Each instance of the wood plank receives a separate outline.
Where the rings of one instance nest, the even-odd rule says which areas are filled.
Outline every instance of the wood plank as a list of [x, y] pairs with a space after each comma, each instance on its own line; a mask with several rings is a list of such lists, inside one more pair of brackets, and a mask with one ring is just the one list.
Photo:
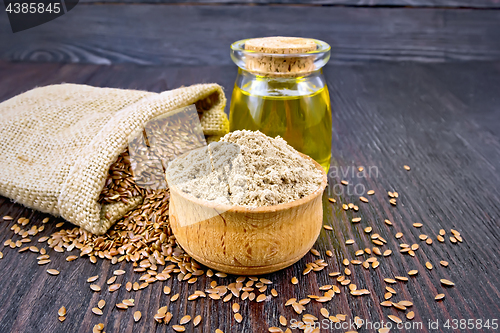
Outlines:
[[[89, 276], [99, 274], [101, 283], [120, 267], [128, 272], [119, 281], [136, 281], [140, 275], [132, 272], [131, 264], [112, 265], [106, 260], [92, 264], [84, 257], [68, 264], [64, 259], [66, 255], [49, 250], [52, 261], [47, 267], [38, 267], [35, 253], [21, 253], [1, 245], [13, 235], [10, 229], [14, 222], [0, 221], [0, 250], [5, 255], [0, 261], [0, 279], [4, 292], [0, 293], [0, 332], [89, 332], [96, 323], [103, 322], [107, 332], [165, 332], [185, 314], [202, 314], [201, 332], [212, 332], [219, 327], [225, 332], [265, 332], [269, 326], [278, 326], [278, 315], [285, 315], [288, 320], [301, 318], [283, 303], [290, 297], [303, 298], [310, 294], [318, 294], [319, 286], [338, 283], [326, 273], [344, 270], [342, 259], [355, 259], [355, 250], [374, 246], [362, 229], [370, 224], [388, 243], [380, 248], [393, 250], [391, 257], [377, 257], [381, 263], [376, 270], [350, 265], [352, 281], [360, 288], [367, 288], [372, 294], [354, 298], [340, 285], [342, 292], [329, 303], [322, 304], [312, 301], [305, 310], [321, 319], [320, 308], [324, 306], [333, 314], [344, 313], [350, 321], [356, 316], [372, 322], [387, 321], [389, 313], [401, 317], [403, 312], [379, 306], [385, 292], [383, 278], [404, 275], [411, 269], [419, 269], [419, 274], [406, 283], [399, 282], [393, 286], [397, 291], [393, 301], [407, 299], [414, 302], [415, 322], [424, 322], [423, 332], [450, 332], [441, 325], [448, 319], [493, 319], [500, 313], [499, 249], [500, 185], [500, 136], [480, 120], [487, 116], [498, 125], [496, 101], [499, 87], [500, 62], [480, 63], [467, 62], [446, 64], [380, 63], [328, 66], [325, 71], [332, 100], [333, 131], [332, 166], [327, 194], [337, 199], [336, 205], [324, 200], [324, 223], [333, 226], [333, 231], [323, 230], [315, 247], [329, 265], [325, 271], [301, 276], [306, 263], [318, 259], [310, 254], [291, 267], [268, 276], [279, 297], [262, 303], [239, 301], [244, 319], [240, 325], [233, 320], [231, 308], [234, 299], [227, 303], [206, 299], [190, 302], [185, 299], [195, 289], [205, 289], [213, 279], [222, 284], [233, 282], [235, 277], [212, 279], [202, 276], [193, 287], [174, 279], [157, 283], [139, 292], [91, 293], [85, 280]], [[200, 82], [220, 82], [230, 94], [235, 76], [234, 66], [185, 68], [8, 63], [0, 61], [0, 91], [9, 90], [0, 99], [8, 98], [10, 94], [44, 84], [67, 82], [158, 91]], [[40, 225], [45, 214], [31, 211], [0, 197], [0, 216], [29, 217], [33, 224]], [[335, 186], [342, 178], [376, 192], [367, 203], [359, 202], [359, 195], [349, 193], [349, 187]], [[435, 236], [440, 228], [459, 230], [464, 238], [462, 244], [438, 243]], [[161, 305], [168, 305], [175, 318], [168, 327], [156, 324], [152, 317]], [[115, 302], [134, 296], [137, 304], [133, 310], [121, 311], [111, 307]], [[420, 245], [415, 258], [398, 254], [401, 242]], [[171, 303], [161, 290], [164, 284], [181, 294], [180, 299]], [[90, 312], [100, 298], [107, 300], [104, 316], [98, 317]], [[366, 178], [350, 171], [359, 166], [378, 168]], [[400, 193], [397, 206], [390, 206], [386, 193], [390, 189]], [[359, 205], [360, 212], [344, 211], [339, 205], [348, 201]], [[64, 305], [68, 310], [68, 317], [64, 323], [57, 322], [57, 310]], [[416, 238], [420, 233], [429, 234], [435, 242], [430, 247]], [[439, 278], [448, 278], [457, 284], [454, 288], [442, 288]], [[54, 219], [35, 240], [56, 230]], [[140, 310], [144, 316], [139, 323], [132, 323], [132, 311]], [[440, 320], [439, 330], [429, 330], [427, 320]], [[62, 272], [56, 278], [44, 272], [49, 267], [58, 269]], [[432, 299], [439, 291], [446, 294], [445, 301], [437, 302]], [[352, 224], [349, 220], [356, 215], [362, 217], [362, 223]], [[289, 282], [292, 276], [297, 276], [301, 282], [295, 287]], [[434, 264], [432, 272], [423, 267], [426, 260]], [[449, 268], [440, 267], [439, 259], [450, 262]], [[425, 224], [420, 230], [411, 226], [415, 221]], [[402, 240], [394, 239], [395, 232], [404, 232]], [[356, 240], [354, 245], [344, 245], [347, 238]], [[390, 218], [394, 225], [390, 228], [383, 221]], [[14, 73], [24, 81], [8, 79]], [[401, 167], [408, 163], [413, 169], [408, 172]], [[329, 248], [335, 255], [331, 258], [324, 254]], [[335, 175], [342, 168], [348, 175]]]
[[[352, 6], [366, 6], [370, 7], [375, 6], [416, 7], [437, 7], [441, 8], [448, 7], [475, 8], [500, 8], [500, 2], [493, 0], [480, 0], [476, 1], [458, 0], [195, 0], [188, 3], [192, 5], [221, 4], [243, 4], [252, 5], [256, 4], [261, 5], [312, 5], [333, 6], [337, 5]], [[185, 4], [186, 2], [182, 0], [124, 0], [119, 3], [153, 3], [176, 4]], [[81, 0], [80, 3], [116, 3], [116, 0], [105, 0], [101, 1], [91, 0]]]
[[331, 7], [271, 6], [173, 6], [143, 5], [125, 6], [80, 4], [68, 14], [38, 27], [16, 34], [10, 32], [6, 16], [0, 16], [0, 59], [18, 61], [86, 63], [100, 64], [129, 63], [144, 65], [191, 66], [230, 65], [229, 45], [238, 39], [272, 35], [287, 35], [312, 37], [324, 40], [332, 45], [332, 63], [347, 63], [371, 60], [436, 62], [474, 60], [492, 60], [500, 58], [500, 11], [452, 9], [371, 8]]

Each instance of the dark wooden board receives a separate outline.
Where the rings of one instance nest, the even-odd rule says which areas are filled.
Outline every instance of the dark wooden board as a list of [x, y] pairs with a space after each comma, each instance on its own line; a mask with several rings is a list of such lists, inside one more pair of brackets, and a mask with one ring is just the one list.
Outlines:
[[93, 5], [80, 4], [67, 14], [57, 19], [32, 29], [13, 34], [10, 29], [6, 15], [0, 15], [0, 59], [19, 61], [86, 63], [99, 64], [130, 63], [144, 65], [185, 66], [230, 65], [229, 45], [238, 39], [275, 35], [286, 35], [310, 37], [324, 40], [332, 45], [332, 62], [337, 63], [357, 62], [370, 60], [438, 62], [472, 60], [494, 60], [500, 58], [500, 10], [490, 10], [409, 8], [369, 8], [301, 6], [232, 6], [136, 5], [124, 6], [112, 4]]
[[[284, 307], [284, 302], [291, 297], [303, 298], [310, 294], [318, 294], [320, 285], [337, 283], [326, 273], [343, 269], [342, 259], [353, 259], [355, 250], [373, 246], [362, 229], [369, 225], [389, 242], [382, 249], [393, 249], [391, 257], [380, 258], [381, 265], [375, 270], [350, 265], [354, 283], [371, 291], [371, 295], [356, 298], [347, 294], [345, 289], [330, 302], [322, 305], [312, 301], [305, 311], [321, 318], [319, 311], [323, 305], [334, 314], [343, 313], [352, 319], [356, 316], [375, 322], [386, 319], [389, 314], [402, 316], [400, 311], [380, 307], [385, 285], [382, 278], [405, 274], [411, 269], [419, 269], [419, 274], [406, 283], [399, 282], [393, 286], [398, 292], [394, 300], [408, 299], [414, 302], [415, 322], [440, 321], [440, 329], [431, 332], [453, 332], [442, 327], [447, 319], [500, 319], [500, 296], [499, 257], [500, 177], [498, 173], [500, 162], [500, 113], [498, 99], [500, 62], [447, 64], [379, 63], [328, 66], [325, 72], [330, 90], [333, 112], [333, 140], [330, 185], [324, 198], [324, 223], [334, 227], [334, 231], [323, 230], [315, 246], [330, 266], [324, 271], [303, 277], [301, 273], [306, 263], [316, 259], [310, 253], [291, 268], [265, 276], [273, 281], [279, 297], [263, 303], [239, 301], [244, 320], [241, 324], [235, 322], [230, 308], [234, 300], [227, 303], [210, 300], [189, 302], [185, 299], [193, 290], [206, 288], [212, 279], [201, 277], [194, 287], [178, 283], [176, 279], [156, 283], [140, 292], [91, 293], [85, 280], [95, 274], [101, 275], [100, 284], [117, 268], [128, 271], [119, 281], [135, 281], [140, 275], [125, 264], [113, 266], [107, 260], [92, 264], [83, 258], [67, 264], [65, 255], [50, 251], [52, 263], [41, 268], [36, 263], [36, 254], [2, 248], [4, 241], [12, 237], [11, 222], [0, 222], [0, 250], [5, 256], [0, 261], [0, 332], [90, 332], [94, 324], [104, 322], [106, 332], [171, 332], [171, 326], [156, 325], [152, 317], [160, 306], [168, 305], [176, 323], [183, 314], [201, 314], [204, 320], [197, 331], [188, 324], [188, 331], [213, 332], [219, 327], [225, 332], [265, 332], [269, 326], [278, 326], [278, 317], [298, 318], [290, 307]], [[200, 82], [219, 82], [230, 96], [236, 72], [234, 66], [187, 68], [8, 63], [0, 62], [0, 101], [33, 87], [52, 83], [67, 82], [158, 91]], [[37, 226], [45, 215], [19, 206], [0, 196], [0, 216], [27, 217]], [[357, 195], [349, 194], [354, 188], [335, 186], [342, 178], [376, 192], [367, 203], [359, 202]], [[465, 242], [460, 244], [438, 243], [435, 236], [440, 228], [454, 228], [461, 232]], [[415, 258], [397, 253], [400, 242], [421, 244]], [[129, 296], [136, 299], [135, 310], [120, 311], [111, 306]], [[108, 302], [102, 318], [92, 314], [91, 309], [101, 297]], [[178, 301], [169, 303], [169, 297], [162, 293], [163, 284], [182, 294]], [[345, 202], [353, 202], [361, 207], [358, 213], [342, 211], [339, 204]], [[400, 193], [397, 207], [390, 206], [386, 193], [389, 189]], [[373, 172], [370, 177], [359, 177], [350, 173], [360, 165]], [[57, 309], [65, 305], [69, 312], [64, 323], [57, 321]], [[420, 232], [432, 236], [434, 244], [429, 246], [418, 240]], [[455, 288], [443, 288], [438, 281], [445, 277], [456, 283]], [[139, 323], [133, 323], [132, 312], [140, 309], [144, 315]], [[61, 273], [58, 277], [49, 276], [45, 271], [48, 267], [60, 269]], [[437, 303], [433, 298], [439, 291], [446, 294], [445, 300]], [[52, 221], [42, 235], [54, 232], [56, 219]], [[233, 282], [235, 277], [216, 279], [219, 284]], [[361, 224], [351, 224], [352, 216], [362, 216]], [[293, 286], [289, 281], [294, 275], [300, 279], [299, 285]], [[439, 260], [449, 260], [449, 268], [439, 266]], [[423, 266], [427, 260], [434, 264], [431, 272]], [[326, 201], [327, 194], [337, 199], [336, 205]], [[398, 242], [393, 235], [401, 231], [405, 236]], [[411, 226], [416, 221], [425, 224], [420, 230]], [[383, 223], [386, 217], [395, 223], [392, 228]], [[356, 245], [344, 245], [347, 238], [355, 239]], [[333, 259], [324, 255], [328, 248], [334, 252]], [[409, 173], [403, 169], [404, 163], [413, 167]], [[480, 332], [475, 329], [466, 329], [459, 332]], [[421, 332], [430, 332], [425, 325]], [[346, 171], [346, 176], [334, 175]]]
[[[271, 4], [276, 5], [314, 5], [331, 6], [335, 5], [356, 6], [376, 6], [431, 7], [451, 7], [474, 8], [496, 8], [500, 7], [500, 2], [496, 0], [479, 0], [475, 1], [463, 0], [193, 0], [189, 1], [181, 0], [126, 0], [119, 3], [153, 3], [176, 4], [185, 4], [187, 3], [195, 5], [204, 4], [248, 4], [267, 5]], [[81, 0], [80, 3], [116, 3], [116, 0], [105, 0], [101, 1], [91, 0]]]

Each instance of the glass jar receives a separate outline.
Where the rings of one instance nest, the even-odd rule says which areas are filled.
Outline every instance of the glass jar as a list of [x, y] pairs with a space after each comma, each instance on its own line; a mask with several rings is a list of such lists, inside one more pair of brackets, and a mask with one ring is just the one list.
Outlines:
[[258, 130], [271, 137], [281, 136], [294, 148], [316, 160], [328, 172], [331, 156], [331, 109], [328, 89], [321, 69], [330, 58], [330, 45], [319, 40], [288, 37], [269, 37], [264, 38], [241, 40], [231, 44], [231, 57], [239, 68], [231, 100], [230, 111], [230, 130]]

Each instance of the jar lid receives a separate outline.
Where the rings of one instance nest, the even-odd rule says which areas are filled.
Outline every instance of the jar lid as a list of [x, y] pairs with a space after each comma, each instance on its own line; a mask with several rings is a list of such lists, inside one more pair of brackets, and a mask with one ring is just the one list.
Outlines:
[[231, 45], [231, 56], [233, 60], [240, 68], [260, 75], [278, 77], [293, 77], [305, 75], [321, 68], [327, 63], [330, 57], [330, 46], [326, 43], [322, 41], [308, 38], [288, 37], [265, 37], [237, 41]]

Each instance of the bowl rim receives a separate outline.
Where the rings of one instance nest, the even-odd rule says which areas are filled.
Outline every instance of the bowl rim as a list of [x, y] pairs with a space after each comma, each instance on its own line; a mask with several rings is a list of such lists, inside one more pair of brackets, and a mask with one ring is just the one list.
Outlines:
[[202, 199], [197, 198], [178, 189], [175, 185], [170, 187], [170, 192], [176, 192], [174, 193], [183, 197], [183, 198], [192, 202], [198, 205], [217, 210], [221, 210], [220, 214], [225, 212], [246, 213], [264, 213], [280, 211], [300, 206], [314, 199], [323, 193], [327, 185], [327, 175], [322, 166], [309, 156], [302, 153], [298, 152], [302, 157], [311, 160], [316, 168], [322, 172], [322, 181], [318, 188], [310, 194], [300, 199], [290, 202], [271, 206], [249, 207], [222, 204], [210, 202]]

